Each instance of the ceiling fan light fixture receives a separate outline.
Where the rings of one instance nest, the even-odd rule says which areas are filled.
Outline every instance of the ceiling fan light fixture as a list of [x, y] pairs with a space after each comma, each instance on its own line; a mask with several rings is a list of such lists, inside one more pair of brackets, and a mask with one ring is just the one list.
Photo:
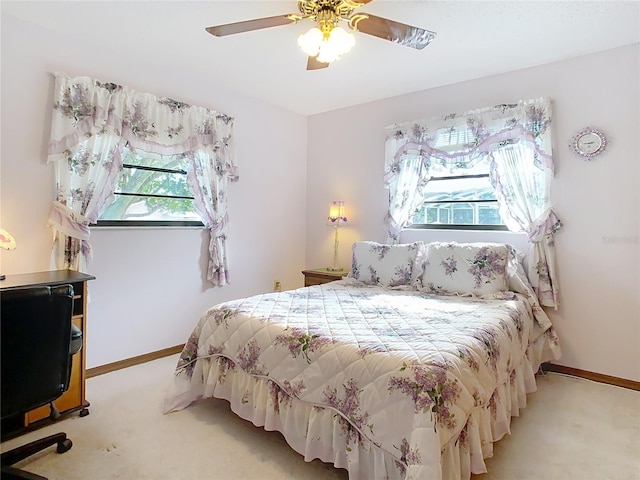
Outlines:
[[367, 13], [353, 13], [357, 9], [373, 0], [298, 0], [299, 14], [280, 15], [255, 19], [208, 27], [205, 30], [212, 35], [219, 37], [284, 25], [295, 24], [303, 20], [313, 21], [316, 25], [306, 32], [298, 36], [298, 44], [307, 56], [307, 70], [316, 70], [325, 68], [351, 50], [355, 43], [355, 36], [337, 25], [345, 21], [352, 31], [372, 36], [404, 46], [419, 50], [427, 46], [435, 37], [437, 33]]
[[318, 27], [314, 27], [298, 37], [298, 43], [302, 50], [309, 56], [316, 57], [319, 62], [326, 63], [330, 63], [336, 61], [343, 55], [352, 49], [355, 44], [355, 36], [340, 27], [333, 27], [326, 36]]

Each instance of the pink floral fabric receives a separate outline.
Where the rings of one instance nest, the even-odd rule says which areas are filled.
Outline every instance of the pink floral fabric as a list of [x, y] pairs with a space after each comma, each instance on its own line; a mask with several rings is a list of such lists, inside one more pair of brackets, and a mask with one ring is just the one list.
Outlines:
[[422, 267], [423, 274], [417, 278], [417, 287], [421, 287], [432, 293], [450, 294], [454, 293], [481, 296], [506, 291], [508, 287], [507, 268], [510, 256], [510, 247], [504, 244], [482, 243], [468, 243], [464, 244], [452, 242], [448, 243], [433, 242], [426, 245], [426, 254]]
[[[286, 410], [293, 403], [330, 411], [346, 449], [341, 453], [347, 457], [370, 447], [393, 459], [394, 478], [439, 478], [442, 451], [464, 441], [468, 418], [480, 411], [488, 411], [522, 363], [530, 345], [542, 339], [555, 339], [550, 324], [543, 325], [533, 317], [528, 297], [507, 291], [500, 300], [431, 295], [420, 291], [398, 291], [347, 279], [338, 282], [278, 293], [265, 294], [223, 303], [208, 310], [195, 328], [181, 356], [174, 376], [175, 384], [165, 403], [165, 411], [186, 407], [195, 400], [223, 391], [227, 368], [232, 368], [249, 378], [268, 381], [269, 415], [277, 414], [284, 423]], [[264, 405], [258, 390], [237, 391], [239, 410], [244, 404]], [[550, 345], [550, 351], [559, 352], [556, 345]]]
[[97, 220], [101, 210], [114, 191], [114, 185], [123, 165], [123, 153], [126, 148], [159, 155], [183, 154], [189, 159], [188, 181], [193, 194], [195, 207], [199, 211], [210, 234], [207, 279], [219, 287], [230, 282], [226, 250], [227, 200], [228, 183], [238, 181], [238, 173], [233, 154], [233, 118], [222, 113], [170, 99], [136, 91], [125, 86], [103, 82], [87, 77], [71, 77], [57, 72], [55, 79], [48, 161], [54, 164], [56, 172], [56, 199], [53, 204], [49, 223], [55, 234], [52, 262], [59, 268], [85, 271], [91, 256], [89, 237], [89, 225]]
[[406, 285], [411, 285], [414, 278], [414, 267], [419, 249], [423, 248], [423, 242], [391, 245], [369, 241], [353, 242], [352, 249], [352, 265], [348, 276], [367, 284], [388, 287], [394, 287]]
[[[394, 124], [387, 127], [384, 182], [389, 192], [389, 208], [385, 218], [388, 241], [395, 243], [399, 241], [402, 230], [410, 226], [413, 215], [423, 205], [425, 188], [431, 179], [434, 165], [440, 168], [470, 169], [489, 156], [491, 164], [490, 180], [498, 200], [501, 218], [510, 231], [527, 233], [530, 244], [528, 277], [541, 304], [558, 308], [559, 290], [554, 239], [563, 224], [553, 211], [550, 192], [554, 169], [552, 154], [552, 101], [548, 98], [537, 98], [459, 113], [451, 113], [441, 117]], [[452, 136], [459, 139], [461, 148], [443, 150], [439, 138]]]

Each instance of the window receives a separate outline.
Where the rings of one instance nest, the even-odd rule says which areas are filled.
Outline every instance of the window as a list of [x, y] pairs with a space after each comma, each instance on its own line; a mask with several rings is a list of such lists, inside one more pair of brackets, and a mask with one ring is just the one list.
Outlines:
[[424, 195], [424, 201], [421, 207], [412, 218], [412, 227], [425, 228], [451, 228], [506, 229], [500, 216], [497, 199], [489, 180], [489, 158], [486, 157], [472, 169], [454, 168], [450, 170], [441, 167], [437, 169], [431, 168], [431, 179], [426, 185]]
[[[143, 92], [137, 92], [125, 86], [86, 77], [70, 77], [64, 74], [55, 74], [54, 96], [51, 114], [51, 133], [47, 161], [55, 164], [56, 180], [56, 197], [52, 205], [49, 221], [55, 235], [52, 259], [57, 268], [85, 271], [91, 253], [90, 232], [92, 225], [197, 225], [205, 228], [203, 238], [208, 244], [206, 279], [217, 287], [229, 284], [225, 226], [227, 221], [227, 183], [239, 180], [233, 156], [233, 118], [220, 112]], [[131, 151], [153, 153], [159, 155], [135, 154]], [[196, 207], [204, 222], [197, 221]]]
[[[554, 265], [555, 253], [552, 237], [563, 225], [551, 207], [550, 187], [554, 172], [551, 131], [551, 99], [539, 98], [459, 113], [450, 113], [440, 117], [391, 125], [386, 128], [384, 182], [389, 194], [389, 208], [384, 220], [389, 244], [400, 242], [403, 229], [413, 226], [428, 228], [499, 229], [527, 233], [531, 245], [529, 261], [529, 278], [542, 305], [557, 307], [558, 291]], [[495, 185], [495, 192], [490, 189], [490, 184]], [[495, 198], [500, 200], [499, 210]], [[503, 216], [499, 222], [499, 211]]]
[[[508, 230], [500, 216], [498, 202], [489, 178], [490, 168], [490, 156], [484, 155], [475, 159], [464, 158], [465, 162], [452, 163], [435, 158], [431, 159], [429, 166], [430, 179], [424, 190], [424, 202], [411, 218], [411, 228], [442, 228], [497, 230]], [[471, 133], [468, 129], [458, 130], [451, 128], [439, 133], [434, 144], [435, 148], [450, 153], [468, 150]]]
[[165, 156], [126, 149], [123, 155], [123, 168], [116, 181], [113, 199], [104, 206], [97, 223], [98, 226], [204, 226], [201, 218], [195, 209], [193, 197], [187, 182], [187, 158], [183, 155], [175, 155]]

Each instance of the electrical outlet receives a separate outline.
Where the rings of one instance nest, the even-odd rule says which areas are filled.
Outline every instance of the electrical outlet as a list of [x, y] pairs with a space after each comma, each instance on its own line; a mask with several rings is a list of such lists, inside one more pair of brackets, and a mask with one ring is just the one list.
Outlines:
[[273, 289], [274, 292], [281, 292], [281, 282], [278, 280], [274, 280]]

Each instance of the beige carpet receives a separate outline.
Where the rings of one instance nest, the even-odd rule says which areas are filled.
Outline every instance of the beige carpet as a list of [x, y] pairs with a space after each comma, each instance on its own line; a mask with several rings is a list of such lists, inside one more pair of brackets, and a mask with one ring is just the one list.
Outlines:
[[[183, 411], [165, 415], [160, 414], [160, 404], [178, 357], [174, 356], [89, 379], [87, 383], [87, 397], [91, 404], [89, 416], [82, 418], [75, 415], [61, 422], [2, 444], [2, 451], [32, 439], [65, 430], [75, 444], [68, 453], [57, 454], [54, 447], [22, 462], [19, 466], [54, 480], [145, 480], [149, 479], [186, 480], [291, 480], [307, 479], [347, 480], [347, 472], [318, 461], [307, 463], [287, 445], [278, 433], [265, 431], [232, 415], [226, 401], [212, 400], [202, 401]], [[529, 404], [512, 423], [512, 434], [496, 444], [494, 458], [487, 461], [489, 473], [475, 476], [472, 480], [640, 480], [640, 392], [628, 390], [555, 374], [538, 377], [539, 391], [529, 396]]]

